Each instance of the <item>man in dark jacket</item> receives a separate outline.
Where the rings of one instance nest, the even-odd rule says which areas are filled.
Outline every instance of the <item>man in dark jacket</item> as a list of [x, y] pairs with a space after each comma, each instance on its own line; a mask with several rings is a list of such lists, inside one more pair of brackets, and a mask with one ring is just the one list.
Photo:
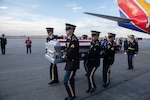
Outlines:
[[79, 43], [78, 39], [74, 34], [74, 33], [76, 26], [71, 24], [66, 23], [66, 33], [67, 37], [66, 44], [66, 50], [67, 52], [65, 56], [64, 54], [63, 58], [66, 60], [66, 64], [65, 69], [66, 71], [64, 79], [64, 84], [68, 94], [68, 97], [65, 98], [65, 100], [72, 100], [76, 97], [75, 92], [75, 84], [74, 77], [77, 69], [79, 69]]
[[95, 72], [99, 66], [100, 64], [100, 44], [98, 39], [99, 37], [100, 32], [96, 31], [91, 31], [92, 40], [90, 50], [87, 55], [87, 68], [88, 66], [87, 71], [88, 86], [88, 90], [85, 92], [89, 93], [93, 93], [95, 91], [96, 87], [95, 81], [94, 80], [94, 76]]
[[7, 39], [6, 39], [4, 34], [3, 33], [1, 39], [0, 37], [1, 43], [1, 51], [3, 55], [5, 54], [5, 50], [7, 42]]

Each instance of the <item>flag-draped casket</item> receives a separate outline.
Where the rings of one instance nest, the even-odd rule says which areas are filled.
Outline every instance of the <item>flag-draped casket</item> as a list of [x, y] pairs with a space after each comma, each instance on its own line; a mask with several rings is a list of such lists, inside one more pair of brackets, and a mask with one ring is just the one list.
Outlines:
[[[66, 39], [58, 39], [56, 40], [52, 40], [49, 42], [45, 43], [46, 49], [46, 51], [45, 58], [51, 62], [52, 63], [61, 63], [66, 61], [63, 59], [63, 55], [67, 54], [66, 53]], [[91, 40], [79, 40], [79, 44], [80, 48], [79, 49], [80, 57], [82, 60], [88, 51], [89, 51], [91, 43]]]

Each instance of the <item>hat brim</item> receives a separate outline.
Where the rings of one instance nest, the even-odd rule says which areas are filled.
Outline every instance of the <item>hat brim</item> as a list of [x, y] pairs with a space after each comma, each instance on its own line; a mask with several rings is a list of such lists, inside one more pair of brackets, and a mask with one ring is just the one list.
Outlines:
[[134, 36], [127, 36], [130, 38], [134, 38]]
[[108, 38], [114, 38], [114, 36], [108, 36]]

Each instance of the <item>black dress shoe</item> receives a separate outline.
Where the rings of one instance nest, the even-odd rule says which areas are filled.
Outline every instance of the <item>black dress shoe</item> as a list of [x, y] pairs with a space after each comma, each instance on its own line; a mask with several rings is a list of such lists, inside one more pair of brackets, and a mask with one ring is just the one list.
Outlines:
[[67, 97], [63, 100], [68, 100], [70, 98], [68, 97]]
[[128, 70], [133, 70], [133, 68], [128, 68]]
[[56, 83], [55, 81], [51, 81], [50, 83], [49, 81], [49, 85]]
[[91, 93], [95, 92], [95, 88], [93, 88], [90, 90], [90, 94]]
[[49, 85], [54, 84], [54, 81], [52, 81], [48, 83]]
[[103, 89], [104, 88], [108, 87], [108, 84], [104, 84], [106, 83], [102, 84]]
[[59, 83], [59, 80], [55, 80], [54, 83]]
[[73, 100], [77, 97], [73, 96], [75, 97], [67, 97], [63, 100]]
[[59, 80], [55, 81], [52, 81], [48, 83], [50, 85], [55, 83], [59, 83]]
[[89, 93], [90, 91], [90, 89], [86, 90], [86, 93]]

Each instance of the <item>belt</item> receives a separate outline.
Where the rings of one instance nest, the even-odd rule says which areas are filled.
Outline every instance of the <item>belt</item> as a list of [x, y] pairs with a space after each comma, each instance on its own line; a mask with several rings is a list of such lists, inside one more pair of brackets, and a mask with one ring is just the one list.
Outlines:
[[129, 50], [136, 50], [134, 48], [128, 47]]

